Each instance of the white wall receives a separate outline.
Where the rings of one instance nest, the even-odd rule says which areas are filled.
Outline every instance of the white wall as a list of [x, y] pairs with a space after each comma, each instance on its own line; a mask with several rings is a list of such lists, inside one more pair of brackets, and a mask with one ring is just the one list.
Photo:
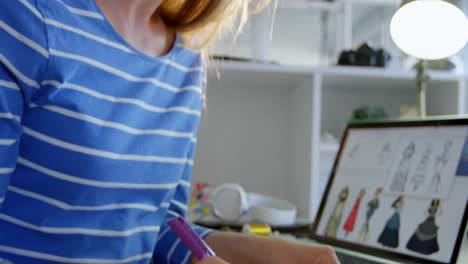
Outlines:
[[[292, 65], [303, 65], [314, 66], [319, 65], [322, 59], [320, 52], [321, 22], [321, 12], [308, 10], [278, 9], [274, 20], [270, 10], [264, 11], [260, 16], [261, 23], [268, 26], [273, 26], [273, 32], [260, 32], [266, 39], [266, 44], [270, 46], [266, 52], [269, 56], [268, 60], [277, 63]], [[251, 46], [252, 35], [251, 31], [253, 27], [251, 23], [255, 19], [251, 19], [244, 29], [242, 33], [235, 39], [233, 34], [229, 34], [226, 39], [219, 41], [213, 50], [214, 55], [228, 55], [246, 58], [257, 58], [258, 54], [256, 54], [255, 48]], [[265, 51], [258, 51], [257, 53], [263, 53]]]
[[240, 86], [236, 87], [218, 86], [213, 79], [208, 91], [207, 109], [204, 114], [201, 124], [194, 170], [194, 181], [203, 181], [215, 185], [227, 182], [238, 182], [251, 192], [259, 192], [282, 197], [287, 197], [287, 191], [284, 187], [288, 179], [289, 155], [287, 138], [290, 132], [288, 124], [289, 112], [289, 89], [257, 86], [249, 87]]

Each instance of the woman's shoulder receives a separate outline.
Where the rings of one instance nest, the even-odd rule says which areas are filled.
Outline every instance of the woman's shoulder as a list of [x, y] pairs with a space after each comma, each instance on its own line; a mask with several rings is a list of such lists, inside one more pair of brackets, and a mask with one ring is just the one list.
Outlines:
[[202, 71], [202, 72], [206, 70], [206, 64], [204, 51], [193, 47], [187, 43], [187, 41], [183, 39], [180, 35], [177, 35], [176, 42], [175, 40], [174, 46], [171, 52], [172, 56], [170, 56], [169, 60], [172, 60], [177, 63], [189, 68], [190, 69], [186, 72]]

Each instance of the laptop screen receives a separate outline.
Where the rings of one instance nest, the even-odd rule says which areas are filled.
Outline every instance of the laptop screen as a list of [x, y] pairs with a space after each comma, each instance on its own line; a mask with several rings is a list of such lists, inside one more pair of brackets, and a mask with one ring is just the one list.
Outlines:
[[400, 123], [387, 123], [352, 125], [347, 129], [312, 231], [314, 238], [330, 244], [399, 260], [407, 259], [429, 263], [450, 263], [455, 260], [462, 240], [468, 214], [466, 212], [468, 193], [468, 120], [451, 121], [427, 121]]

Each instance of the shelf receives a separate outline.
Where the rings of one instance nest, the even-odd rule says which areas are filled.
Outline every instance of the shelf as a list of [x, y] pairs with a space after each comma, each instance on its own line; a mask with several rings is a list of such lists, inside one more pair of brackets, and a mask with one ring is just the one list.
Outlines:
[[231, 71], [254, 72], [282, 73], [295, 74], [311, 74], [314, 72], [314, 68], [310, 67], [296, 66], [289, 65], [273, 64], [257, 62], [252, 62], [230, 61], [214, 60], [210, 66], [221, 71]]
[[[416, 72], [412, 72], [396, 71], [383, 68], [348, 66], [311, 67], [263, 63], [257, 62], [220, 61], [218, 59], [217, 61], [213, 61], [211, 66], [215, 69], [226, 72], [227, 71], [255, 72], [274, 73], [295, 74], [299, 75], [304, 74], [316, 74], [320, 73], [324, 75], [341, 76], [366, 77], [374, 77], [390, 79], [414, 80]], [[456, 81], [462, 78], [468, 79], [468, 74], [459, 74], [442, 71], [428, 71], [428, 74], [433, 81]]]
[[254, 62], [220, 61], [212, 61], [208, 77], [209, 84], [212, 86], [216, 86], [221, 84], [233, 87], [268, 87], [272, 89], [288, 89], [297, 87], [302, 85], [306, 82], [310, 82], [311, 86], [314, 73], [313, 68], [309, 67], [292, 66]]
[[[210, 82], [215, 84], [221, 82], [240, 87], [245, 86], [253, 87], [260, 86], [276, 88], [282, 87], [293, 88], [303, 85], [308, 80], [312, 86], [311, 80], [318, 75], [322, 76], [324, 89], [341, 89], [372, 90], [407, 91], [414, 92], [416, 87], [415, 80], [416, 72], [409, 72], [397, 71], [380, 68], [345, 66], [317, 67], [309, 67], [251, 62], [223, 61], [212, 61], [212, 68], [209, 75]], [[436, 88], [456, 87], [459, 80], [468, 79], [466, 75], [440, 71], [428, 71], [430, 77], [429, 86]]]
[[[412, 72], [396, 71], [383, 68], [364, 67], [352, 66], [334, 66], [330, 67], [320, 67], [315, 69], [316, 72], [320, 72], [326, 75], [341, 76], [365, 77], [376, 78], [390, 79], [411, 80], [415, 79], [416, 72]], [[438, 81], [456, 81], [464, 76], [463, 75], [442, 71], [428, 71], [428, 75], [430, 76], [431, 80]]]

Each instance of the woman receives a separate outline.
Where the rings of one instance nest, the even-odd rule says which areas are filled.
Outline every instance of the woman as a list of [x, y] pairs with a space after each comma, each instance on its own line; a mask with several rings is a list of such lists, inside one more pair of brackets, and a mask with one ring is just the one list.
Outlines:
[[406, 186], [408, 178], [408, 177], [411, 167], [412, 158], [415, 152], [415, 147], [416, 147], [414, 142], [410, 142], [406, 147], [403, 152], [403, 154], [389, 189], [393, 192], [397, 192], [400, 193], [405, 191]]
[[361, 230], [359, 236], [359, 241], [362, 242], [366, 243], [368, 241], [369, 237], [369, 223], [376, 210], [379, 208], [380, 202], [379, 198], [382, 192], [382, 188], [377, 188], [374, 194], [374, 198], [370, 201], [369, 201], [367, 205], [367, 209], [365, 221], [361, 228]]
[[364, 197], [366, 191], [363, 187], [360, 192], [350, 213], [347, 218], [343, 227], [343, 229], [345, 232], [345, 236], [347, 236], [354, 231], [355, 224], [359, 210], [362, 198]]
[[447, 140], [444, 145], [442, 153], [436, 156], [436, 158], [434, 172], [431, 182], [429, 192], [434, 193], [439, 193], [442, 191], [443, 183], [442, 179], [444, 175], [443, 174], [449, 160], [449, 155], [453, 144], [452, 140]]
[[334, 210], [327, 223], [325, 230], [325, 235], [329, 237], [335, 238], [337, 235], [339, 226], [340, 226], [342, 219], [344, 208], [348, 197], [349, 191], [349, 187], [347, 186], [340, 191], [336, 205]]
[[400, 196], [393, 202], [392, 207], [395, 211], [394, 213], [386, 223], [385, 227], [378, 239], [378, 242], [384, 246], [392, 248], [398, 248], [399, 244], [399, 240], [400, 222], [401, 224], [400, 217], [401, 211], [403, 207], [404, 203], [404, 196]]
[[410, 239], [407, 243], [406, 247], [410, 250], [426, 255], [430, 255], [439, 251], [438, 234], [439, 227], [436, 223], [436, 216], [438, 212], [440, 212], [440, 199], [433, 199], [431, 204], [427, 211], [428, 212], [428, 216], [425, 221], [418, 225], [416, 230]]
[[199, 51], [190, 49], [185, 45], [200, 45], [236, 13], [246, 13], [247, 1], [151, 0], [9, 0], [0, 3], [0, 160], [0, 257], [16, 264], [85, 263], [149, 263], [152, 258], [155, 263], [226, 263], [337, 263], [332, 249], [272, 239], [248, 237], [234, 234], [217, 233], [200, 228], [195, 229], [218, 254], [219, 258], [214, 257], [201, 262], [197, 262], [167, 226], [166, 222], [174, 216], [185, 214], [198, 125], [203, 105], [205, 66]]

